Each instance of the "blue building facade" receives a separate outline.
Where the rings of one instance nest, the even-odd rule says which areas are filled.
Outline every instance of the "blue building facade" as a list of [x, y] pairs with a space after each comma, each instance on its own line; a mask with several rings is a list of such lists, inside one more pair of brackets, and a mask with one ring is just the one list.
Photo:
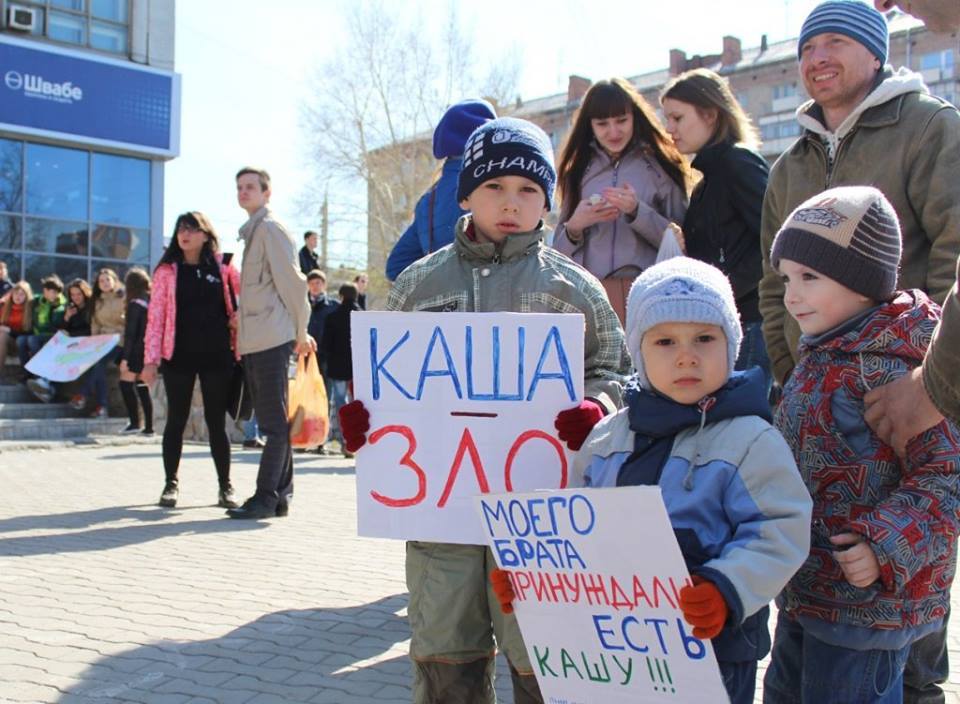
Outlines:
[[0, 260], [7, 262], [11, 280], [27, 279], [35, 288], [43, 276], [56, 272], [65, 282], [78, 277], [92, 281], [99, 269], [109, 267], [122, 277], [131, 266], [149, 267], [162, 253], [164, 163], [179, 153], [180, 80], [173, 70], [173, 2], [169, 0], [52, 0], [17, 3], [2, 1], [3, 26], [0, 30]]

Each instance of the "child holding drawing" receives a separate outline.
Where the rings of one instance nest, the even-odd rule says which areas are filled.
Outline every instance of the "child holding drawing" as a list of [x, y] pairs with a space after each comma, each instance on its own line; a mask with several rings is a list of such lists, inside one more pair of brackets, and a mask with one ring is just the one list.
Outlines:
[[[658, 485], [693, 583], [680, 591], [680, 607], [696, 638], [711, 639], [732, 704], [752, 704], [758, 663], [769, 651], [768, 605], [801, 564], [808, 553], [811, 503], [785, 440], [772, 426], [762, 371], [733, 372], [742, 335], [731, 284], [718, 269], [694, 259], [678, 257], [650, 267], [635, 280], [628, 296], [626, 315], [627, 345], [637, 369], [636, 382], [625, 392], [626, 408], [598, 423], [574, 460], [590, 487]], [[497, 570], [492, 577], [500, 602], [509, 609], [513, 596], [508, 572]]]
[[[556, 176], [549, 138], [539, 127], [522, 120], [502, 117], [477, 128], [466, 143], [458, 195], [462, 208], [471, 212], [458, 222], [454, 242], [409, 266], [398, 278], [387, 300], [390, 311], [441, 311], [582, 313], [585, 320], [585, 399], [578, 407], [561, 412], [556, 421], [561, 439], [577, 450], [593, 424], [619, 405], [623, 378], [630, 368], [619, 323], [598, 280], [563, 255], [543, 245], [545, 229], [542, 219], [550, 207]], [[495, 644], [508, 656], [516, 704], [535, 704], [543, 701], [514, 616], [499, 611], [487, 577], [496, 565], [492, 553], [485, 546], [419, 542], [407, 543], [407, 583], [410, 591], [411, 655], [414, 662], [414, 703], [480, 704], [494, 703], [493, 679]], [[349, 452], [365, 444], [370, 415], [358, 400], [341, 409], [341, 425]]]

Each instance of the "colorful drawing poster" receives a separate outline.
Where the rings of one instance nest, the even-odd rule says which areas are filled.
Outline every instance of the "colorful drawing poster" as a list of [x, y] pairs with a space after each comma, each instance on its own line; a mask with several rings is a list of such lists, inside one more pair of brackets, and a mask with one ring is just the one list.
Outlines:
[[354, 394], [371, 413], [367, 444], [357, 453], [358, 532], [365, 536], [484, 545], [485, 537], [476, 522], [473, 495], [582, 485], [582, 478], [572, 476], [572, 454], [558, 438], [554, 423], [558, 411], [577, 406], [583, 396], [584, 317], [578, 314], [454, 313], [403, 313], [355, 312], [351, 318]]
[[678, 593], [687, 582], [688, 574], [658, 487], [621, 487], [612, 489], [574, 489], [475, 497], [480, 525], [500, 567], [509, 570], [516, 597], [515, 612], [546, 704], [643, 704], [691, 702], [729, 702], [710, 643], [694, 638], [680, 611]]
[[65, 382], [75, 380], [109, 352], [119, 343], [119, 334], [91, 336], [71, 337], [59, 330], [26, 365], [26, 370], [37, 376], [56, 382]]

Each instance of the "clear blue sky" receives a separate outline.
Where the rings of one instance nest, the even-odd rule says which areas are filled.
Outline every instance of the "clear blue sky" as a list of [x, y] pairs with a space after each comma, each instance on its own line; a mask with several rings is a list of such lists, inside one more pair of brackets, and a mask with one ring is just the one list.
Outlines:
[[[176, 36], [176, 69], [183, 77], [181, 156], [167, 164], [164, 236], [168, 237], [177, 213], [197, 208], [210, 214], [227, 250], [236, 250], [236, 231], [246, 218], [235, 201], [233, 174], [244, 163], [262, 164], [272, 173], [274, 188], [272, 206], [298, 240], [303, 230], [319, 227], [308, 211], [318, 210], [313, 203], [303, 208], [302, 199], [312, 177], [299, 109], [309, 94], [311, 72], [338, 49], [348, 3], [326, 0], [193, 0], [177, 3]], [[566, 90], [567, 76], [573, 73], [596, 79], [616, 75], [631, 75], [666, 67], [669, 48], [681, 48], [689, 55], [719, 53], [723, 34], [739, 36], [745, 48], [758, 45], [762, 34], [767, 34], [771, 42], [797, 35], [803, 19], [819, 0], [690, 0], [596, 3], [563, 0], [487, 1], [455, 3], [467, 40], [473, 41], [481, 75], [504, 51], [515, 50], [522, 59], [518, 93], [526, 100]], [[364, 266], [366, 233], [335, 228], [331, 234], [331, 261]], [[418, 14], [427, 34], [435, 33], [451, 1], [423, 0], [417, 3], [388, 3], [385, 7]]]

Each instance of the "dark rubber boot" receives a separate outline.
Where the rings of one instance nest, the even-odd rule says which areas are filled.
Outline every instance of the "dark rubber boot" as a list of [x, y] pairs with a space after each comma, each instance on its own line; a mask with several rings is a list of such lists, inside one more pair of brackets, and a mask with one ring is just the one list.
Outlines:
[[413, 700], [415, 704], [492, 704], [496, 701], [493, 686], [493, 658], [483, 658], [472, 662], [454, 664], [414, 661], [414, 696]]
[[510, 668], [514, 697], [514, 704], [545, 704], [537, 681], [535, 675], [522, 675], [511, 666]]

